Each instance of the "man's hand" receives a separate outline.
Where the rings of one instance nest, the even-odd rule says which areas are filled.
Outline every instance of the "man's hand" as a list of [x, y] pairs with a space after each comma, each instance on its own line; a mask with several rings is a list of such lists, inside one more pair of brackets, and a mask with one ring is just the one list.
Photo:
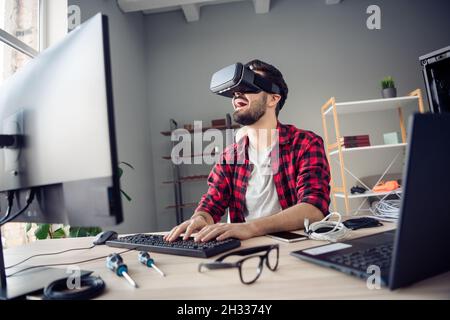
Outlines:
[[177, 240], [180, 235], [185, 232], [183, 240], [187, 240], [191, 235], [193, 233], [197, 231], [201, 230], [209, 224], [204, 217], [200, 215], [197, 216], [195, 216], [188, 220], [173, 228], [170, 233], [164, 236], [164, 240], [171, 242]]
[[204, 227], [201, 231], [197, 233], [195, 237], [195, 241], [206, 242], [215, 239], [219, 241], [224, 240], [228, 238], [236, 238], [241, 240], [245, 240], [254, 237], [256, 233], [252, 225], [248, 223], [219, 223], [217, 224], [211, 225]]

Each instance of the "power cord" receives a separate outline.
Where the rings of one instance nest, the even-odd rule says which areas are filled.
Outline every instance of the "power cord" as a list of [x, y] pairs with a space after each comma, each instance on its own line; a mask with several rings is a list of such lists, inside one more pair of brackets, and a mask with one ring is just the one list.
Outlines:
[[15, 192], [13, 191], [8, 191], [7, 194], [7, 209], [5, 214], [0, 220], [0, 224], [9, 217], [12, 209], [14, 198]]
[[67, 279], [60, 279], [53, 282], [44, 288], [44, 296], [46, 300], [89, 300], [94, 298], [100, 295], [104, 290], [106, 286], [104, 281], [100, 277], [90, 276], [85, 276], [80, 278], [80, 289], [76, 290], [67, 291]]
[[[109, 256], [107, 255], [99, 257], [78, 261], [74, 262], [62, 263], [39, 265], [31, 266], [17, 271], [10, 274], [6, 276], [7, 278], [16, 276], [17, 274], [22, 273], [26, 271], [38, 268], [49, 267], [62, 266], [71, 265], [75, 265], [84, 263], [98, 260], [107, 258]], [[118, 254], [123, 254], [136, 249], [137, 248], [132, 248], [134, 249], [129, 249], [121, 252]]]
[[[332, 212], [320, 221], [309, 224], [309, 219], [305, 219], [304, 223], [305, 231], [310, 239], [315, 240], [327, 241], [336, 242], [339, 240], [343, 239], [349, 234], [351, 230], [346, 227], [342, 222], [342, 216], [336, 212]], [[329, 220], [333, 217], [337, 217], [338, 221], [333, 221]]]
[[95, 245], [93, 245], [89, 247], [79, 248], [75, 248], [57, 252], [40, 254], [33, 255], [21, 261], [10, 266], [5, 267], [5, 270], [7, 270], [18, 266], [36, 257], [46, 256], [57, 255], [65, 253], [72, 251], [87, 250], [91, 249], [95, 247]]
[[15, 219], [26, 211], [30, 205], [33, 201], [35, 196], [35, 189], [33, 188], [29, 190], [29, 191], [26, 198], [26, 203], [25, 207], [21, 209], [21, 210], [14, 214], [9, 217], [7, 217], [5, 216], [0, 222], [0, 226], [1, 226]]

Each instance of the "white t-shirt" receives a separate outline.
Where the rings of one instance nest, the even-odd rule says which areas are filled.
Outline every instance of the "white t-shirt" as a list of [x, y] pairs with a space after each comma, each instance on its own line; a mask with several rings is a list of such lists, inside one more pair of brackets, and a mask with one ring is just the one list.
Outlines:
[[249, 161], [254, 165], [249, 180], [245, 198], [247, 210], [245, 217], [247, 221], [272, 215], [281, 211], [282, 209], [280, 205], [273, 176], [270, 159], [271, 147], [264, 150], [259, 151], [249, 142], [248, 151]]

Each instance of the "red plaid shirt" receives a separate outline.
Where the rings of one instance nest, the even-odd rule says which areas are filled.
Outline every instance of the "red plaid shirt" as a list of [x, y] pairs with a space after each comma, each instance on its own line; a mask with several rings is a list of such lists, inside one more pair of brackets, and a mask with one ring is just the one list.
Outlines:
[[[291, 125], [284, 125], [279, 122], [277, 127], [279, 140], [279, 162], [275, 164], [276, 168], [274, 176], [274, 180], [280, 205], [283, 210], [299, 203], [308, 203], [319, 209], [323, 214], [327, 216], [330, 199], [330, 168], [325, 153], [322, 139], [312, 132], [299, 129]], [[215, 165], [208, 178], [208, 191], [203, 196], [196, 210], [209, 213], [217, 224], [228, 207], [231, 222], [245, 222], [244, 214], [246, 210], [245, 201], [246, 190], [253, 166], [248, 159], [248, 145], [250, 139], [246, 136], [237, 142], [227, 147], [221, 155], [219, 160]]]

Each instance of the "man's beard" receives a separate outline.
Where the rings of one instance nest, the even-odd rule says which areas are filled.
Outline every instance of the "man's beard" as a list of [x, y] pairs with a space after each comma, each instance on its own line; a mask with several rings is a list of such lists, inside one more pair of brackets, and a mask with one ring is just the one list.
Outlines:
[[267, 96], [263, 96], [259, 101], [254, 101], [251, 106], [249, 106], [247, 110], [241, 110], [239, 109], [234, 111], [233, 116], [234, 121], [239, 124], [246, 126], [251, 125], [257, 122], [265, 114], [266, 110]]

